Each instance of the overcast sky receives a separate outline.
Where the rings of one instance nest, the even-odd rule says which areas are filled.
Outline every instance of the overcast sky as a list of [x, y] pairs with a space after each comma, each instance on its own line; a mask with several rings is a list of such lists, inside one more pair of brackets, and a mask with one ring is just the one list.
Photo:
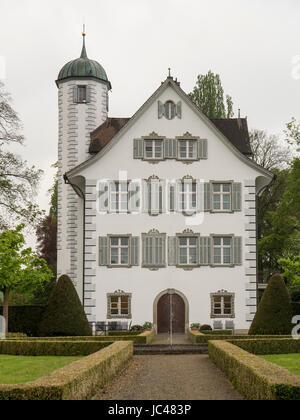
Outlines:
[[[100, 62], [106, 71], [113, 88], [110, 98], [110, 116], [121, 117], [131, 116], [153, 92], [167, 76], [167, 69], [171, 65], [173, 76], [178, 78], [187, 93], [191, 91], [195, 83], [197, 75], [206, 73], [209, 69], [220, 74], [225, 91], [232, 96], [236, 111], [239, 106], [243, 117], [247, 115], [250, 128], [266, 129], [271, 133], [280, 133], [292, 116], [300, 118], [300, 0], [294, 0], [80, 0], [0, 0], [0, 75], [14, 100], [14, 108], [18, 111], [23, 122], [26, 139], [26, 147], [20, 151], [23, 157], [45, 171], [38, 198], [41, 208], [48, 209], [49, 197], [46, 192], [52, 183], [53, 173], [51, 166], [57, 159], [58, 123], [56, 78], [60, 69], [64, 64], [80, 55], [82, 40], [81, 36], [83, 20], [86, 24], [88, 56]], [[3, 74], [3, 61], [5, 65], [5, 74]]]

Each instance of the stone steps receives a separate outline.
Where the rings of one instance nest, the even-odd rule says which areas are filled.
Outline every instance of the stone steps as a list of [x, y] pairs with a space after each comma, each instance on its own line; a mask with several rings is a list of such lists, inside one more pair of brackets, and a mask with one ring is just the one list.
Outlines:
[[172, 346], [168, 345], [161, 345], [134, 345], [134, 355], [146, 355], [177, 354], [208, 354], [208, 344], [176, 344]]

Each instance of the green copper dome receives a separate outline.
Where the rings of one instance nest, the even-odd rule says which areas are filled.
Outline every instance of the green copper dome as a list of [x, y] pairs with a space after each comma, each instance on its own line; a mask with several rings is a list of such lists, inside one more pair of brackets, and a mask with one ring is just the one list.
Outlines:
[[81, 54], [80, 58], [73, 60], [69, 62], [63, 67], [59, 73], [57, 81], [58, 82], [68, 78], [80, 78], [91, 77], [96, 78], [107, 83], [111, 89], [111, 86], [106, 73], [103, 67], [96, 61], [89, 59], [87, 55], [85, 44], [85, 33], [83, 33], [83, 45]]

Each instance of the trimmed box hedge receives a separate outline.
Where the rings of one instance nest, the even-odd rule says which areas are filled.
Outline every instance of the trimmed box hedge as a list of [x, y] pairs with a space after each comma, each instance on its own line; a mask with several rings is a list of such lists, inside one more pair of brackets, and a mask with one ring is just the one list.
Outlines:
[[41, 341], [33, 340], [0, 340], [0, 354], [30, 356], [86, 356], [99, 351], [113, 343], [112, 341], [101, 342], [97, 341], [47, 341], [39, 340]]
[[214, 340], [216, 341], [210, 341], [208, 345], [210, 358], [227, 376], [239, 392], [245, 396], [248, 400], [300, 400], [300, 377], [293, 374], [285, 369], [278, 366], [248, 352], [235, 345], [231, 342]]
[[240, 340], [266, 339], [291, 339], [291, 336], [260, 336], [238, 335], [220, 335], [202, 334], [202, 332], [188, 330], [188, 337], [193, 344], [206, 344], [211, 340], [221, 340], [225, 341]]
[[[45, 310], [45, 306], [40, 306], [9, 306], [8, 329], [10, 333], [21, 333], [25, 334], [29, 336], [38, 336], [39, 326], [41, 320], [43, 316]], [[0, 315], [4, 314], [3, 313], [3, 306], [0, 306]]]
[[24, 340], [37, 341], [79, 341], [94, 341], [103, 342], [108, 341], [112, 342], [117, 341], [132, 341], [136, 344], [143, 344], [145, 345], [150, 344], [154, 337], [154, 331], [146, 331], [138, 335], [106, 336], [99, 336], [77, 337], [47, 337], [43, 338], [39, 337], [24, 338]]
[[214, 330], [208, 331], [210, 330], [206, 330], [202, 331], [198, 331], [202, 334], [206, 335], [221, 336], [231, 336], [233, 335], [233, 331], [231, 330]]
[[228, 341], [230, 342], [246, 351], [256, 355], [287, 354], [300, 353], [300, 340], [290, 339], [261, 339], [257, 340], [253, 339], [251, 340], [242, 340]]
[[132, 342], [115, 342], [109, 346], [89, 356], [75, 362], [34, 381], [23, 384], [13, 385], [0, 385], [0, 400], [85, 400], [90, 398], [114, 376], [124, 367], [133, 355], [133, 346]]

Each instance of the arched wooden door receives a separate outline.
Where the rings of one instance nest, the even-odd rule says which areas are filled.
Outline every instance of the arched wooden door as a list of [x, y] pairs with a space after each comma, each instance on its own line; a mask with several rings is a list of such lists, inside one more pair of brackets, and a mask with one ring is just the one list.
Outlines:
[[184, 301], [180, 295], [176, 294], [164, 294], [159, 300], [157, 306], [157, 333], [170, 333], [171, 326], [170, 317], [172, 320], [172, 332], [185, 334], [185, 305]]

